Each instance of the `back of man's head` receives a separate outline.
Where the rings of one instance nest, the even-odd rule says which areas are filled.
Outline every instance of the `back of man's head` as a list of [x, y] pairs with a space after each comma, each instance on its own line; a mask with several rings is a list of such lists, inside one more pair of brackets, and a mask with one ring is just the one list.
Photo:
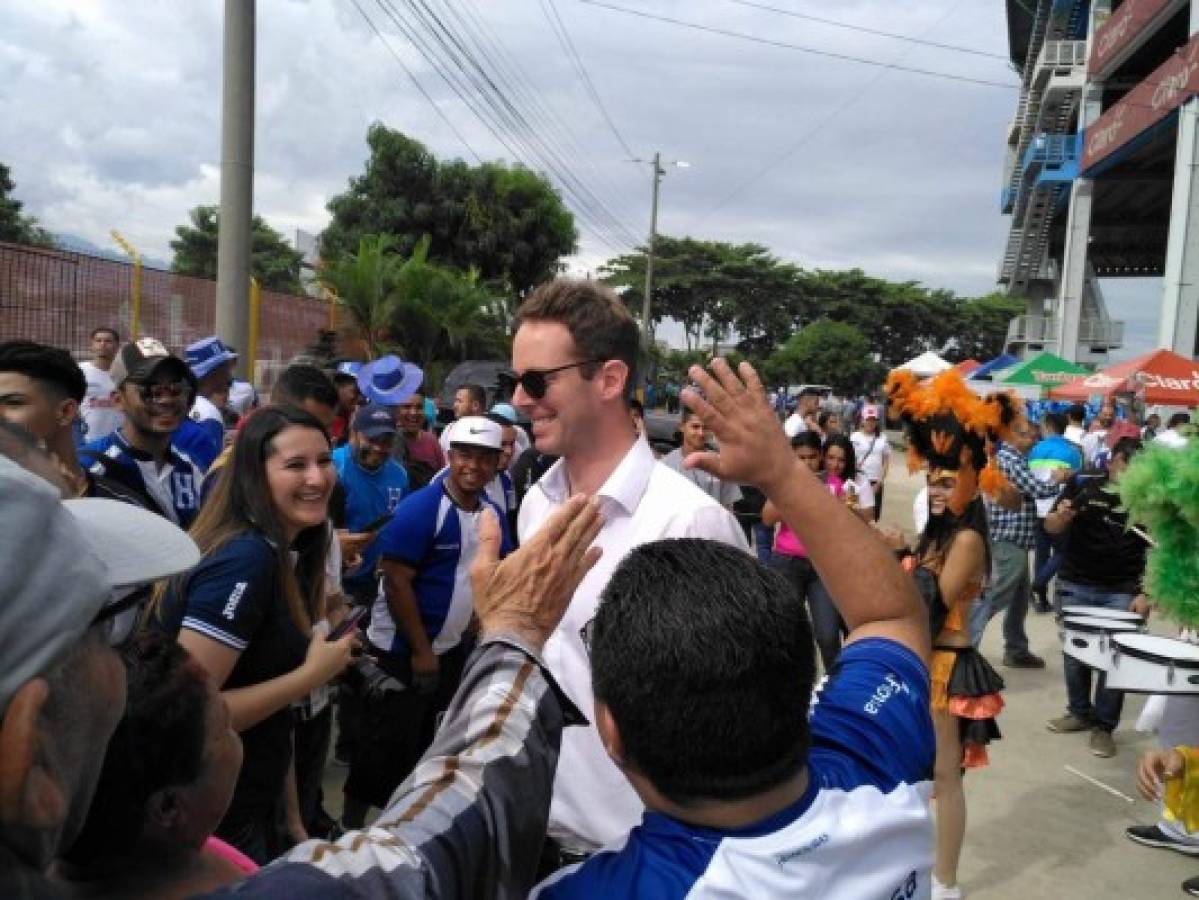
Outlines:
[[1178, 412], [1171, 415], [1168, 421], [1167, 428], [1172, 430], [1190, 423], [1190, 416], [1185, 412]]
[[1045, 434], [1060, 435], [1064, 433], [1067, 423], [1066, 417], [1062, 413], [1050, 412], [1043, 416], [1041, 422]]
[[562, 324], [567, 328], [582, 360], [588, 361], [588, 365], [579, 367], [584, 378], [591, 378], [601, 362], [618, 359], [628, 367], [628, 374], [625, 384], [626, 399], [630, 396], [636, 380], [637, 363], [640, 350], [640, 334], [636, 323], [621, 299], [612, 289], [596, 281], [584, 279], [557, 278], [538, 287], [523, 301], [516, 314], [513, 326], [514, 333], [526, 322], [550, 322]]
[[271, 392], [271, 404], [276, 405], [288, 405], [305, 408], [309, 401], [335, 409], [338, 403], [338, 394], [332, 379], [318, 367], [307, 364], [294, 364], [287, 367], [280, 375]]
[[1070, 424], [1080, 425], [1085, 421], [1086, 415], [1086, 407], [1082, 404], [1074, 404], [1067, 408], [1066, 415]]
[[755, 796], [798, 774], [806, 761], [810, 741], [808, 710], [815, 674], [812, 630], [804, 609], [786, 580], [744, 552], [721, 543], [685, 537], [642, 545], [624, 558], [605, 589], [591, 633], [591, 657], [595, 698], [607, 707], [619, 731], [627, 764], [649, 780], [660, 794], [679, 805], [708, 800], [736, 800]]

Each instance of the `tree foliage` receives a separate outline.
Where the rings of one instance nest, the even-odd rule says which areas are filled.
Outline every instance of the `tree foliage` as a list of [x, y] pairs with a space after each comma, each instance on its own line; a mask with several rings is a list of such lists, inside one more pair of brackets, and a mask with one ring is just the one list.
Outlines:
[[[169, 243], [174, 253], [170, 269], [179, 274], [215, 279], [217, 274], [219, 211], [217, 206], [203, 205], [189, 211], [190, 225], [182, 225], [176, 228], [176, 238]], [[292, 248], [280, 233], [271, 228], [260, 216], [254, 216], [252, 220], [251, 273], [265, 289], [294, 293], [300, 292], [300, 269], [303, 255]]]
[[854, 394], [876, 389], [885, 374], [885, 368], [874, 359], [870, 341], [859, 329], [847, 323], [822, 319], [804, 327], [766, 360], [765, 374], [770, 383], [783, 384], [811, 383], [829, 385], [841, 394]]
[[394, 350], [427, 370], [437, 361], [488, 358], [508, 351], [498, 300], [481, 282], [476, 271], [462, 273], [429, 261], [430, 238], [422, 239], [409, 255], [400, 254], [397, 239], [390, 235], [364, 235], [355, 254], [340, 254], [324, 263], [318, 276], [356, 324], [373, 356]]
[[366, 135], [370, 153], [363, 174], [351, 180], [347, 191], [332, 198], [327, 205], [333, 219], [320, 238], [322, 254], [329, 258], [356, 251], [364, 234], [393, 235], [399, 255], [411, 255], [423, 239], [428, 238], [427, 261], [465, 271], [476, 269], [479, 279], [513, 299], [556, 273], [560, 257], [574, 252], [577, 237], [572, 215], [544, 176], [523, 167], [490, 162], [474, 167], [460, 160], [440, 161], [420, 143], [380, 124], [371, 125]]
[[49, 232], [38, 224], [35, 218], [22, 213], [22, 203], [11, 196], [15, 186], [11, 178], [9, 167], [0, 162], [0, 241], [4, 241], [37, 246], [51, 247], [55, 245], [53, 237]]

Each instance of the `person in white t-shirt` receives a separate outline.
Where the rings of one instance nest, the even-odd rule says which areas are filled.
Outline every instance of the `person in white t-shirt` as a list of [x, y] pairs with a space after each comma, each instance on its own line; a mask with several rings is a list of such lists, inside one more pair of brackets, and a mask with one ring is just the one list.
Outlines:
[[110, 327], [97, 327], [91, 334], [92, 360], [78, 364], [87, 382], [87, 391], [80, 409], [80, 418], [82, 426], [81, 442], [86, 443], [104, 438], [116, 431], [122, 423], [123, 415], [113, 395], [116, 387], [109, 373], [120, 342], [118, 333]]
[[[544, 659], [561, 687], [594, 724], [590, 667], [581, 631], [595, 615], [599, 595], [617, 565], [636, 546], [666, 537], [704, 537], [747, 550], [742, 530], [731, 513], [681, 475], [656, 462], [647, 443], [638, 439], [629, 416], [628, 404], [640, 347], [639, 330], [621, 300], [609, 288], [593, 281], [557, 279], [534, 290], [517, 311], [512, 363], [517, 382], [512, 404], [530, 419], [538, 451], [561, 457], [525, 495], [519, 514], [519, 542], [526, 543], [553, 512], [574, 495], [597, 496], [605, 522], [596, 543], [604, 554], [580, 585], [558, 630], [545, 646]], [[561, 863], [576, 860], [628, 832], [640, 818], [644, 806], [605, 751], [594, 725], [565, 730], [548, 829]]]
[[1104, 400], [1096, 417], [1082, 440], [1083, 459], [1085, 465], [1093, 465], [1100, 452], [1105, 448], [1105, 441], [1108, 431], [1115, 420], [1115, 406], [1110, 400]]
[[788, 438], [793, 438], [798, 434], [810, 429], [808, 418], [817, 414], [820, 406], [820, 392], [812, 387], [806, 387], [798, 394], [796, 409], [784, 422], [784, 432]]
[[1067, 425], [1063, 433], [1064, 437], [1081, 448], [1086, 432], [1084, 426], [1086, 415], [1086, 407], [1079, 402], [1070, 406], [1066, 411]]
[[881, 512], [885, 482], [889, 470], [891, 451], [886, 435], [882, 431], [882, 414], [879, 405], [870, 404], [863, 406], [860, 429], [851, 435], [858, 469], [868, 480], [872, 489], [874, 502], [873, 519], [877, 521]]

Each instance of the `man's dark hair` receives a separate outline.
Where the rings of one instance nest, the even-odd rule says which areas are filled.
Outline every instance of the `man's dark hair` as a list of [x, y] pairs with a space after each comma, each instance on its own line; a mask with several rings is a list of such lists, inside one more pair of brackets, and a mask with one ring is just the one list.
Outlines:
[[335, 385], [328, 375], [318, 367], [307, 364], [294, 364], [287, 367], [280, 375], [271, 392], [271, 402], [276, 405], [291, 405], [300, 406], [310, 399], [334, 409], [338, 404], [339, 398]]
[[81, 834], [64, 858], [79, 865], [103, 865], [134, 851], [145, 824], [146, 803], [157, 790], [194, 783], [200, 775], [206, 739], [206, 715], [211, 699], [205, 684], [205, 672], [174, 639], [155, 631], [143, 632], [123, 655], [128, 674], [127, 707], [107, 748], [96, 792]]
[[691, 418], [699, 414], [687, 406], [683, 404], [681, 411], [681, 423], [685, 423]]
[[605, 285], [591, 280], [558, 278], [539, 286], [523, 301], [516, 314], [513, 326], [514, 334], [527, 320], [562, 323], [568, 330], [583, 360], [590, 361], [578, 369], [584, 379], [593, 378], [601, 363], [610, 360], [625, 362], [629, 372], [625, 386], [626, 397], [630, 396], [635, 383], [640, 345], [640, 335], [637, 325], [618, 295]]
[[604, 590], [590, 636], [594, 696], [608, 707], [619, 728], [628, 762], [646, 776], [663, 795], [680, 804], [706, 799], [731, 800], [752, 797], [798, 774], [804, 766], [810, 745], [808, 714], [815, 673], [813, 636], [806, 612], [789, 582], [750, 555], [719, 542], [686, 537], [643, 544], [623, 559]]
[[476, 404], [482, 409], [486, 409], [486, 391], [484, 387], [476, 383], [466, 383], [458, 386], [457, 391], [467, 391], [472, 402]]
[[1130, 436], [1121, 438], [1117, 440], [1111, 451], [1113, 457], [1119, 456], [1127, 461], [1132, 459], [1134, 455], [1143, 449], [1143, 445], [1140, 439]]
[[808, 430], [799, 433], [792, 437], [790, 442], [793, 449], [804, 447], [809, 447], [818, 451], [823, 452], [823, 443], [819, 434], [814, 431]]
[[340, 386], [346, 384], [357, 384], [357, 379], [353, 374], [337, 371], [331, 375], [333, 381], [336, 386]]
[[1086, 407], [1082, 404], [1076, 403], [1067, 408], [1066, 415], [1069, 422], [1081, 425], [1086, 420]]
[[1167, 429], [1173, 429], [1182, 426], [1188, 425], [1190, 422], [1190, 416], [1185, 412], [1177, 412], [1170, 416], [1167, 425]]
[[805, 385], [799, 392], [797, 396], [802, 399], [803, 398], [811, 396], [819, 398], [821, 397], [823, 392], [815, 386]]
[[1048, 427], [1055, 435], [1062, 435], [1067, 427], [1067, 420], [1065, 415], [1055, 412], [1047, 412], [1042, 417], [1042, 425]]
[[93, 329], [89, 337], [93, 339], [99, 334], [104, 333], [110, 334], [118, 345], [120, 344], [120, 337], [118, 331], [114, 328], [106, 326], [100, 326]]
[[86, 395], [87, 388], [86, 377], [67, 351], [46, 345], [24, 340], [17, 340], [0, 343], [0, 371], [18, 373], [33, 380], [50, 392], [57, 400], [72, 399], [81, 403]]

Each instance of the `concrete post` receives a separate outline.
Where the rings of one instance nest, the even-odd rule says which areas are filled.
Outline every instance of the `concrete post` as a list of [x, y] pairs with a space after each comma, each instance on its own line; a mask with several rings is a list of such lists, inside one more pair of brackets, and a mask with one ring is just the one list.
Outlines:
[[220, 203], [217, 276], [216, 332], [225, 342], [239, 349], [236, 373], [246, 379], [249, 369], [248, 351], [250, 270], [251, 257], [255, 89], [255, 34], [256, 0], [226, 0], [224, 10]]
[[1158, 346], [1171, 349], [1185, 356], [1192, 357], [1199, 353], [1199, 99], [1193, 97], [1179, 109], [1177, 145], [1163, 285], [1163, 295], [1159, 324]]

